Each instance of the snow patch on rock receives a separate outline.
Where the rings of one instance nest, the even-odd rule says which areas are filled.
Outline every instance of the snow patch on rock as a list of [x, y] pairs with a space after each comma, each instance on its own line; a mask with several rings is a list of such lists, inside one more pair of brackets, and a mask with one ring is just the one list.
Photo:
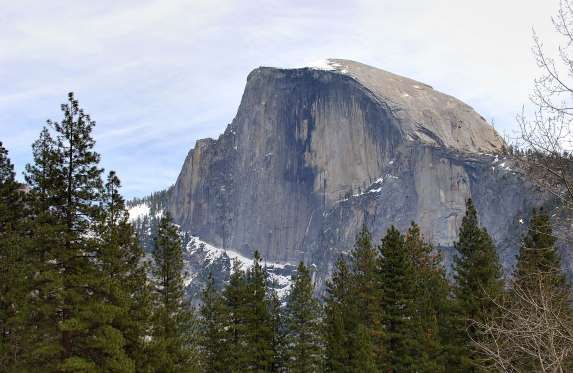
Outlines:
[[302, 67], [309, 68], [315, 70], [338, 72], [344, 74], [349, 74], [349, 70], [339, 63], [331, 59], [323, 59], [314, 61]]

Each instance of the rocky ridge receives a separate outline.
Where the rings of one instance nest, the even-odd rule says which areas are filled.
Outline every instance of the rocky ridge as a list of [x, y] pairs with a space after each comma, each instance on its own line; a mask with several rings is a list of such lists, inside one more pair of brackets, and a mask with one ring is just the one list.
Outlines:
[[[351, 248], [356, 234], [364, 223], [371, 229], [377, 240], [392, 223], [404, 231], [412, 220], [418, 222], [425, 234], [448, 258], [465, 210], [465, 199], [473, 198], [480, 213], [481, 221], [495, 239], [504, 267], [510, 270], [519, 245], [518, 238], [532, 207], [549, 203], [523, 176], [510, 159], [503, 158], [504, 142], [489, 123], [469, 106], [422, 83], [353, 61], [333, 59], [313, 66], [296, 69], [259, 68], [250, 73], [236, 117], [219, 138], [199, 140], [188, 155], [176, 182], [164, 203], [183, 230], [215, 247], [249, 257], [258, 249], [269, 262], [293, 265], [302, 260], [315, 266], [319, 285], [326, 278], [336, 257]], [[565, 265], [571, 268], [570, 254], [565, 254]]]

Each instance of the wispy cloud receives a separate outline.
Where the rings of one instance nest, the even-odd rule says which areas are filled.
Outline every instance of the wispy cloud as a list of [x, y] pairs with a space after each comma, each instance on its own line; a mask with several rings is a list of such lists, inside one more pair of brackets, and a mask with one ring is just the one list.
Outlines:
[[47, 118], [60, 119], [59, 107], [69, 91], [75, 91], [81, 103], [97, 122], [96, 135], [105, 166], [119, 171], [128, 196], [142, 195], [173, 184], [185, 156], [197, 138], [219, 135], [235, 114], [248, 72], [259, 65], [293, 67], [326, 57], [351, 58], [420, 80], [466, 101], [489, 119], [494, 118], [498, 129], [508, 132], [514, 128], [513, 114], [525, 103], [536, 68], [530, 55], [531, 27], [535, 26], [551, 45], [554, 41], [549, 18], [557, 6], [550, 1], [490, 0], [476, 1], [422, 0], [293, 1], [261, 0], [242, 2], [227, 0], [143, 0], [82, 2], [67, 0], [41, 2], [30, 0], [0, 1], [0, 138], [9, 148], [19, 170], [30, 160], [30, 146]]

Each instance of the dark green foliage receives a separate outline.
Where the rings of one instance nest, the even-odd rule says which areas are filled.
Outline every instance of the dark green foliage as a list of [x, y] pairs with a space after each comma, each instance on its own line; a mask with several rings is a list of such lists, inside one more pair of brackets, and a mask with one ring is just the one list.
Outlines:
[[415, 363], [418, 371], [433, 372], [445, 371], [444, 360], [444, 346], [448, 344], [447, 335], [447, 328], [449, 308], [449, 288], [442, 265], [440, 255], [435, 252], [432, 246], [424, 241], [418, 225], [412, 223], [405, 237], [404, 249], [411, 257], [414, 273], [414, 289], [415, 315], [414, 319], [419, 356]]
[[482, 322], [496, 310], [494, 300], [500, 298], [503, 294], [502, 273], [493, 241], [485, 229], [479, 226], [477, 212], [470, 198], [466, 203], [467, 210], [460, 228], [458, 241], [454, 243], [457, 254], [454, 260], [454, 277], [457, 283], [454, 288], [456, 316], [452, 327], [455, 331], [449, 353], [450, 363], [450, 369], [469, 370], [477, 369], [476, 365], [477, 357], [471, 346], [471, 340], [476, 338], [476, 332], [473, 322]]
[[24, 317], [27, 311], [26, 306], [28, 299], [30, 275], [30, 269], [26, 259], [30, 248], [29, 225], [29, 213], [25, 200], [26, 196], [22, 191], [22, 186], [15, 181], [15, 173], [7, 151], [0, 141], [0, 370], [16, 370], [22, 366], [21, 362], [24, 358], [29, 336]]
[[449, 314], [448, 286], [441, 264], [441, 258], [424, 240], [417, 225], [413, 224], [405, 237], [395, 228], [391, 226], [378, 249], [373, 247], [370, 234], [365, 227], [358, 234], [355, 246], [350, 256], [350, 266], [341, 257], [338, 261], [332, 278], [327, 284], [327, 294], [325, 308], [324, 333], [326, 352], [325, 364], [328, 371], [420, 371], [429, 372], [444, 371], [444, 345], [447, 340], [447, 330]]
[[286, 340], [287, 365], [292, 372], [314, 372], [320, 369], [322, 361], [322, 347], [323, 343], [321, 337], [320, 325], [321, 321], [321, 307], [318, 301], [314, 296], [314, 286], [309, 269], [301, 262], [297, 268], [297, 272], [292, 277], [292, 287], [288, 295], [285, 316], [285, 326], [287, 331]]
[[387, 232], [381, 243], [380, 271], [382, 291], [382, 322], [384, 326], [384, 344], [385, 348], [382, 368], [391, 371], [416, 371], [417, 365], [421, 358], [420, 330], [416, 326], [416, 285], [415, 270], [410, 253], [405, 249], [404, 238], [397, 229], [392, 226]]
[[280, 311], [280, 302], [275, 293], [269, 287], [266, 270], [261, 264], [262, 258], [255, 252], [253, 265], [244, 272], [239, 261], [234, 261], [229, 283], [225, 286], [221, 295], [215, 290], [212, 274], [203, 295], [204, 303], [202, 308], [203, 326], [202, 349], [204, 353], [204, 366], [207, 371], [231, 371], [235, 372], [250, 371], [277, 371], [282, 365], [282, 319]]
[[[38, 276], [43, 279], [39, 285], [44, 289], [38, 289], [39, 293], [48, 296], [46, 305], [52, 309], [45, 308], [43, 317], [47, 316], [58, 329], [60, 336], [50, 348], [52, 354], [59, 354], [58, 359], [45, 357], [52, 363], [56, 362], [62, 370], [89, 369], [96, 367], [95, 357], [104, 347], [93, 341], [94, 328], [100, 323], [106, 323], [110, 320], [99, 317], [98, 305], [91, 296], [97, 286], [98, 275], [95, 259], [98, 244], [94, 229], [99, 213], [99, 201], [102, 190], [101, 170], [98, 166], [99, 155], [93, 151], [94, 143], [91, 133], [95, 124], [79, 107], [77, 100], [70, 93], [68, 103], [61, 106], [65, 118], [60, 122], [47, 122], [56, 135], [53, 139], [45, 129], [34, 148], [35, 163], [27, 168], [27, 180], [33, 191], [38, 197], [37, 210], [40, 228], [37, 236], [39, 246], [38, 251], [41, 256]], [[111, 360], [122, 357], [108, 356]]]
[[111, 172], [104, 188], [99, 167], [99, 155], [93, 150], [95, 143], [91, 136], [95, 124], [81, 108], [71, 93], [68, 103], [62, 106], [64, 117], [61, 123], [49, 122], [33, 146], [34, 162], [26, 167], [26, 180], [31, 190], [26, 195], [26, 205], [30, 208], [33, 219], [28, 230], [31, 240], [26, 259], [29, 275], [27, 299], [23, 303], [26, 328], [29, 332], [22, 370], [41, 371], [99, 371], [132, 372], [145, 356], [143, 340], [149, 329], [149, 293], [146, 289], [146, 271], [142, 263], [142, 254], [129, 223], [123, 200], [119, 193], [119, 179]]
[[271, 326], [273, 335], [272, 346], [271, 346], [273, 353], [273, 362], [270, 370], [274, 372], [280, 371], [287, 365], [286, 361], [288, 360], [287, 339], [286, 317], [283, 310], [282, 301], [274, 287], [277, 285], [274, 283], [269, 284], [269, 310], [271, 317]]
[[274, 348], [275, 330], [271, 313], [271, 306], [267, 282], [268, 278], [266, 271], [261, 263], [262, 259], [257, 251], [255, 252], [253, 266], [247, 269], [246, 276], [245, 321], [245, 349], [246, 365], [247, 369], [258, 371], [269, 371], [273, 365], [275, 358]]
[[355, 245], [350, 255], [350, 262], [349, 266], [341, 257], [337, 262], [336, 267], [331, 281], [327, 283], [327, 293], [325, 311], [326, 366], [331, 371], [374, 371], [381, 361], [384, 348], [381, 301], [381, 285], [379, 275], [378, 253], [372, 242], [371, 234], [364, 226], [357, 236]]
[[332, 278], [327, 282], [326, 289], [327, 294], [325, 301], [325, 324], [324, 337], [326, 345], [325, 356], [325, 362], [327, 370], [333, 372], [352, 372], [354, 367], [352, 359], [350, 342], [354, 324], [353, 314], [354, 308], [352, 303], [351, 280], [351, 275], [347, 263], [343, 258], [339, 258], [336, 263]]
[[535, 276], [542, 273], [548, 278], [551, 278], [557, 287], [566, 285], [566, 280], [561, 270], [560, 256], [555, 244], [557, 240], [553, 233], [549, 217], [542, 209], [538, 210], [534, 210], [529, 225], [527, 233], [524, 238], [521, 245], [516, 266], [515, 279], [521, 286], [528, 286], [529, 281], [536, 281]]
[[[539, 311], [532, 309], [531, 305], [524, 301], [524, 297], [531, 299], [538, 304], [544, 304], [543, 300], [548, 303], [553, 316], [557, 316], [561, 325], [557, 325], [556, 331], [573, 330], [573, 310], [571, 306], [571, 290], [570, 285], [561, 269], [560, 256], [555, 244], [557, 240], [553, 233], [549, 216], [542, 209], [538, 210], [534, 209], [529, 224], [528, 230], [521, 244], [511, 288], [505, 305], [517, 314], [523, 309], [529, 310], [532, 315]], [[514, 365], [519, 366], [525, 371], [532, 371], [539, 370], [539, 361], [526, 353], [516, 353]], [[567, 367], [573, 370], [573, 360], [569, 359]]]
[[[377, 248], [373, 245], [372, 238], [370, 233], [364, 225], [357, 236], [355, 245], [351, 255], [350, 261], [352, 274], [352, 293], [355, 298], [355, 304], [358, 320], [360, 320], [361, 329], [357, 336], [361, 341], [356, 343], [362, 344], [367, 343], [363, 350], [365, 355], [360, 359], [372, 364], [379, 363], [382, 355], [383, 357], [383, 334], [381, 300], [382, 291], [379, 275], [378, 261], [379, 257]], [[360, 333], [367, 333], [361, 336]]]
[[65, 228], [61, 220], [50, 211], [53, 200], [52, 184], [57, 182], [57, 168], [58, 156], [54, 149], [55, 143], [48, 129], [44, 127], [38, 139], [32, 146], [34, 159], [32, 164], [27, 165], [25, 177], [30, 189], [28, 196], [29, 203], [34, 217], [31, 233], [33, 244], [29, 252], [27, 260], [31, 269], [31, 278], [29, 284], [32, 296], [27, 303], [26, 328], [34, 331], [28, 345], [26, 356], [26, 369], [33, 370], [45, 369], [50, 370], [55, 370], [61, 360], [62, 354], [61, 336], [58, 327], [61, 317], [62, 291], [62, 274], [59, 268], [59, 253], [56, 249], [59, 243], [59, 235]]
[[[143, 262], [143, 252], [137, 240], [132, 227], [129, 223], [124, 201], [119, 192], [120, 182], [114, 171], [108, 174], [102, 200], [102, 208], [98, 232], [101, 242], [97, 255], [100, 267], [100, 274], [97, 285], [100, 290], [96, 297], [102, 314], [108, 314], [110, 321], [108, 325], [99, 325], [107, 331], [101, 334], [103, 338], [112, 339], [109, 335], [114, 334], [116, 343], [110, 347], [118, 349], [114, 355], [123, 357], [125, 366], [140, 367], [146, 360], [146, 349], [145, 336], [150, 334], [151, 300], [150, 288], [147, 279], [147, 270]], [[105, 339], [100, 343], [108, 344]]]
[[355, 281], [353, 273], [344, 259], [340, 257], [336, 263], [335, 269], [331, 280], [327, 282], [327, 293], [325, 303], [324, 341], [326, 345], [325, 354], [325, 367], [327, 371], [340, 372], [371, 372], [376, 371], [375, 346], [372, 340], [371, 331], [367, 328], [365, 320], [360, 319], [358, 296], [355, 292]]
[[214, 279], [211, 273], [208, 279], [207, 285], [202, 294], [201, 321], [201, 349], [202, 367], [205, 372], [222, 372], [225, 368], [225, 361], [227, 352], [224, 347], [225, 327], [225, 317], [223, 301], [222, 297], [215, 287]]
[[223, 291], [225, 333], [224, 338], [225, 342], [223, 347], [226, 352], [226, 357], [223, 361], [226, 367], [234, 367], [238, 370], [244, 369], [246, 362], [243, 346], [245, 345], [246, 326], [246, 312], [247, 286], [245, 273], [242, 269], [239, 261], [235, 260], [233, 263], [229, 282]]
[[169, 213], [165, 213], [160, 222], [153, 255], [154, 261], [153, 269], [154, 291], [156, 295], [156, 303], [153, 318], [152, 343], [152, 366], [157, 370], [163, 372], [171, 372], [194, 371], [198, 365], [198, 358], [196, 348], [196, 321], [192, 310], [184, 294], [184, 286], [182, 274], [183, 266], [182, 249], [178, 229], [173, 223]]

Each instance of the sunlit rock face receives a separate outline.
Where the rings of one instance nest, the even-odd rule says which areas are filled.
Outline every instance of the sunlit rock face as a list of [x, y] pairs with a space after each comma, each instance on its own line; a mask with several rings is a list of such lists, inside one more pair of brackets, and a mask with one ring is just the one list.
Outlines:
[[183, 229], [219, 248], [230, 249], [249, 257], [257, 249], [268, 261], [296, 263], [301, 260], [317, 266], [319, 282], [329, 273], [335, 257], [352, 247], [356, 233], [364, 223], [372, 230], [377, 240], [392, 223], [404, 231], [413, 220], [419, 223], [426, 237], [443, 250], [448, 258], [465, 210], [465, 200], [470, 197], [475, 200], [483, 224], [494, 237], [505, 267], [512, 266], [519, 243], [515, 236], [525, 228], [519, 221], [526, 218], [532, 207], [543, 203], [538, 194], [500, 154], [505, 145], [502, 139], [486, 121], [468, 105], [425, 84], [356, 62], [344, 60], [328, 60], [316, 66], [296, 69], [259, 68], [250, 73], [236, 117], [219, 138], [199, 140], [189, 153], [170, 196], [168, 208]]

